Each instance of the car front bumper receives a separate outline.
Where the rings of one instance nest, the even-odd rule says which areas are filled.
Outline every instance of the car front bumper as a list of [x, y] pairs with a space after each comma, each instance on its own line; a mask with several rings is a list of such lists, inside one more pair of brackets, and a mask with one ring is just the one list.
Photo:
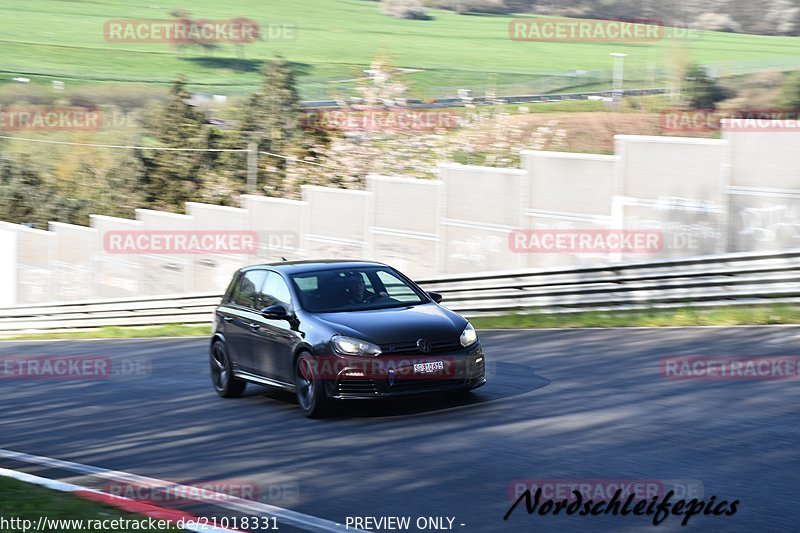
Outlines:
[[[325, 380], [327, 393], [330, 398], [342, 400], [353, 399], [362, 400], [436, 394], [472, 390], [485, 384], [485, 357], [478, 342], [469, 348], [454, 353], [417, 355], [405, 357], [393, 355], [390, 361], [380, 361], [376, 358], [375, 364], [365, 365], [365, 358], [343, 357], [337, 356], [337, 370], [335, 375]], [[443, 362], [444, 370], [437, 372], [414, 372], [414, 363]]]

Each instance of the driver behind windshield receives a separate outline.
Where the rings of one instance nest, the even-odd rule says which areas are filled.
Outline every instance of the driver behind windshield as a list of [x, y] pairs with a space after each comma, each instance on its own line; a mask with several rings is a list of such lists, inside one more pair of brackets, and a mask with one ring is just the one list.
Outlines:
[[359, 274], [352, 274], [345, 278], [345, 287], [349, 303], [355, 303], [359, 304], [364, 303], [369, 303], [376, 295], [366, 289], [365, 283], [363, 277]]

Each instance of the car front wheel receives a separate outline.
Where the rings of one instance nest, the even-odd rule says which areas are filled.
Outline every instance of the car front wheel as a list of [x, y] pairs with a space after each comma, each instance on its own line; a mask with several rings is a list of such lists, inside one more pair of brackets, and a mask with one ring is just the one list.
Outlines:
[[297, 359], [295, 367], [295, 386], [298, 403], [306, 416], [310, 418], [320, 418], [328, 414], [329, 402], [324, 386], [324, 381], [319, 374], [315, 359], [307, 352], [303, 352]]
[[229, 398], [238, 397], [242, 395], [246, 387], [246, 382], [238, 379], [233, 376], [231, 361], [224, 343], [220, 341], [217, 341], [212, 344], [210, 355], [210, 367], [212, 383], [216, 392], [222, 397]]

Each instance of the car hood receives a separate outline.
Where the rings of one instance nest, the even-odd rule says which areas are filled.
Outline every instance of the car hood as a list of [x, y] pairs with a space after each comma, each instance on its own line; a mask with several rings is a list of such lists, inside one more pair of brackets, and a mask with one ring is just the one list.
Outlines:
[[379, 345], [388, 343], [411, 342], [421, 338], [440, 339], [459, 336], [468, 322], [461, 316], [434, 303], [420, 305], [350, 312], [320, 313], [315, 316], [340, 334], [356, 337]]

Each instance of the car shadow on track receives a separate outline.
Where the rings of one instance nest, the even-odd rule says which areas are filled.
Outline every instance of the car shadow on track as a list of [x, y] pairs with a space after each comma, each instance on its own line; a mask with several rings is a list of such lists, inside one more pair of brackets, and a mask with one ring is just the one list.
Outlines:
[[[538, 374], [529, 366], [510, 363], [498, 363], [487, 367], [487, 384], [470, 392], [417, 396], [396, 399], [339, 401], [335, 403], [335, 411], [333, 417], [375, 418], [380, 417], [403, 416], [479, 406], [491, 402], [515, 397], [547, 386], [551, 382]], [[261, 396], [277, 402], [296, 405], [295, 394], [277, 389], [248, 388], [247, 396]]]

